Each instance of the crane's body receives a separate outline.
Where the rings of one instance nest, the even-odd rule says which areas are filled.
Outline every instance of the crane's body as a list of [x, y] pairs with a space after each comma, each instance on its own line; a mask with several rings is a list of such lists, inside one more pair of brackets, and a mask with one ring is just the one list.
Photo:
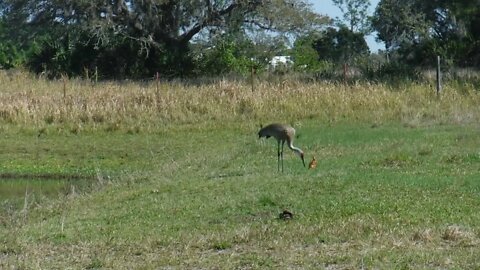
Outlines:
[[266, 138], [273, 137], [277, 140], [278, 144], [278, 169], [280, 172], [280, 162], [283, 173], [283, 155], [284, 143], [287, 142], [287, 146], [298, 155], [301, 159], [304, 166], [305, 166], [304, 156], [304, 152], [300, 148], [293, 146], [293, 141], [295, 137], [295, 129], [289, 125], [274, 123], [261, 128], [259, 132], [258, 131], [259, 138], [266, 137]]

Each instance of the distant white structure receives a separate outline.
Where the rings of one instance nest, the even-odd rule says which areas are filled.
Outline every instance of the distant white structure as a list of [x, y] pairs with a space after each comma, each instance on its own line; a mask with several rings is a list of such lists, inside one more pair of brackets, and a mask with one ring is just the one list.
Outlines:
[[294, 62], [292, 61], [291, 56], [274, 56], [269, 62], [269, 66], [271, 70], [274, 70], [279, 67], [287, 67], [287, 68], [292, 66]]

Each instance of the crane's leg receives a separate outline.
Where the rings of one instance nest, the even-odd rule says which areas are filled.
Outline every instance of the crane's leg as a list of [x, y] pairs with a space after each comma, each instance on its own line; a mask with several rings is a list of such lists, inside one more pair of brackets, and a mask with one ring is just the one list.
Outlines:
[[280, 171], [280, 158], [281, 154], [280, 149], [280, 140], [278, 140], [277, 155], [278, 158], [277, 163], [278, 171]]
[[284, 145], [285, 141], [282, 141], [281, 154], [282, 172], [284, 171], [283, 160], [283, 155]]

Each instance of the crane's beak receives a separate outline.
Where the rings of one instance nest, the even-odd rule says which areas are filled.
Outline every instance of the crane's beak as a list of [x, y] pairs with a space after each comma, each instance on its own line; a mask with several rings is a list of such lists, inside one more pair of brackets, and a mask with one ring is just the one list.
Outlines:
[[304, 167], [306, 167], [304, 159], [304, 155], [302, 153], [300, 156]]

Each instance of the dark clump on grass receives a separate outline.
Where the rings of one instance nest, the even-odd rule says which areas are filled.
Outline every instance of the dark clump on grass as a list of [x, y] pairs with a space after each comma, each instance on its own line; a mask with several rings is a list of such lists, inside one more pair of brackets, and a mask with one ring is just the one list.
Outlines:
[[212, 245], [212, 249], [217, 250], [215, 251], [219, 251], [226, 250], [232, 248], [232, 244], [226, 241], [219, 241], [221, 242], [217, 242]]
[[279, 214], [279, 219], [284, 220], [289, 220], [293, 219], [294, 216], [293, 213], [287, 210], [282, 210], [284, 211]]

